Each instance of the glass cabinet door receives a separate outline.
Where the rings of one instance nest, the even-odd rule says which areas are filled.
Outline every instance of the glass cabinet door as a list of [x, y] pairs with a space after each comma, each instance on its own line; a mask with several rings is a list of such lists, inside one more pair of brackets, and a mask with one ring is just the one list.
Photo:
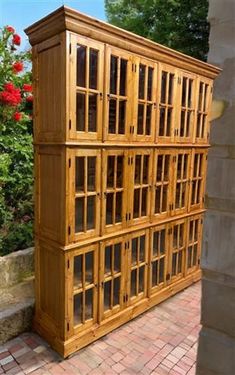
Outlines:
[[150, 293], [153, 294], [160, 289], [166, 285], [167, 260], [168, 252], [168, 225], [160, 225], [162, 226], [155, 227], [150, 229], [150, 273], [149, 277], [150, 289]]
[[166, 217], [170, 216], [170, 204], [172, 199], [171, 195], [172, 191], [171, 185], [174, 177], [174, 173], [172, 168], [173, 162], [174, 152], [168, 149], [166, 150], [161, 150], [157, 149], [154, 151], [153, 170], [153, 180], [152, 213], [152, 219], [155, 220], [162, 219]]
[[72, 267], [73, 283], [72, 282], [73, 288], [72, 309], [73, 323], [74, 331], [76, 332], [92, 325], [97, 322], [97, 318], [98, 292], [98, 245], [92, 245], [81, 249], [81, 250], [75, 252], [75, 254], [72, 258], [71, 267]]
[[137, 302], [141, 299], [146, 297], [148, 289], [147, 278], [148, 267], [149, 235], [149, 230], [144, 230], [133, 233], [129, 237], [127, 255], [128, 255], [127, 264], [127, 292], [126, 301], [128, 305], [133, 304]]
[[202, 225], [202, 215], [195, 215], [197, 216], [190, 217], [187, 221], [187, 236], [186, 257], [186, 273], [189, 273], [194, 271], [197, 269], [199, 269], [201, 249]]
[[148, 221], [150, 218], [150, 198], [152, 183], [152, 151], [148, 150], [141, 150], [137, 149], [137, 150], [129, 152], [128, 163], [129, 171], [128, 175], [129, 181], [129, 193], [128, 197], [129, 209], [129, 213], [127, 214], [128, 220], [128, 224], [130, 225], [142, 223]]
[[103, 320], [116, 313], [122, 309], [124, 305], [125, 285], [125, 243], [125, 237], [117, 238], [101, 242], [100, 255], [100, 320]]
[[133, 93], [134, 97], [133, 104], [133, 123], [130, 130], [131, 135], [129, 139], [140, 141], [153, 141], [155, 134], [155, 121], [156, 99], [157, 89], [156, 91], [157, 81], [157, 64], [149, 60], [136, 57], [134, 60], [133, 69], [134, 79], [133, 88], [134, 86]]
[[208, 143], [209, 139], [209, 123], [210, 119], [209, 119], [212, 96], [212, 84], [210, 80], [200, 78], [198, 78], [196, 94], [197, 102], [196, 121], [195, 132], [194, 137], [195, 143]]
[[103, 183], [102, 206], [102, 233], [107, 233], [119, 230], [126, 226], [126, 197], [128, 186], [128, 181], [126, 173], [127, 163], [127, 152], [123, 150], [103, 150], [103, 156], [102, 177]]
[[191, 159], [191, 151], [187, 150], [180, 150], [175, 152], [174, 161], [174, 180], [172, 185], [173, 189], [172, 194], [173, 201], [171, 214], [176, 215], [181, 214], [187, 212], [188, 208], [189, 194], [190, 169], [191, 163], [190, 165]]
[[204, 198], [206, 174], [206, 166], [207, 150], [199, 150], [195, 149], [192, 153], [192, 164], [191, 171], [190, 190], [190, 194], [189, 201], [190, 205], [189, 208], [190, 210], [195, 209], [203, 208], [204, 204]]
[[98, 150], [89, 150], [78, 150], [70, 151], [69, 166], [70, 201], [69, 228], [69, 241], [72, 242], [81, 240], [99, 235], [100, 227], [100, 206], [101, 174], [101, 152]]
[[102, 43], [71, 34], [71, 41], [70, 68], [70, 100], [69, 104], [70, 108], [69, 131], [69, 139], [90, 140], [101, 140], [102, 136], [103, 87], [103, 76], [104, 72], [103, 68], [104, 54], [104, 46]]
[[185, 257], [186, 235], [186, 219], [182, 219], [171, 225], [169, 225], [168, 233], [169, 235], [168, 239], [169, 241], [169, 254], [168, 273], [166, 277], [168, 282], [171, 283], [185, 276]]
[[104, 115], [105, 116], [104, 123], [104, 140], [122, 141], [126, 141], [128, 135], [129, 136], [131, 116], [131, 108], [130, 95], [132, 95], [132, 73], [131, 68], [132, 64], [131, 55], [121, 50], [108, 46], [107, 46], [105, 55], [106, 65], [106, 80], [105, 87], [106, 85]]
[[178, 142], [192, 143], [193, 139], [193, 135], [195, 119], [195, 97], [196, 77], [191, 74], [187, 74], [186, 72], [182, 72], [179, 77], [180, 86], [179, 99], [180, 103], [178, 123], [179, 123], [178, 127], [175, 132], [175, 137]]
[[175, 110], [176, 110], [175, 106], [177, 90], [178, 78], [176, 72], [174, 68], [166, 65], [160, 64], [159, 79], [158, 95], [159, 107], [157, 111], [156, 128], [156, 141], [160, 143], [168, 143], [174, 141], [175, 119]]

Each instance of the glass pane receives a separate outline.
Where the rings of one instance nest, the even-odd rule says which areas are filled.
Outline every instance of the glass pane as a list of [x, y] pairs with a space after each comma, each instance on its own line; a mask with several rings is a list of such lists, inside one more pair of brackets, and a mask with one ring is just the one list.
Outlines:
[[193, 180], [195, 181], [192, 181], [192, 193], [191, 200], [191, 204], [196, 204], [196, 195], [195, 197], [196, 193], [196, 189], [197, 181]]
[[88, 178], [87, 190], [90, 191], [95, 191], [96, 169], [96, 157], [89, 157], [87, 158], [88, 162], [88, 174], [87, 178]]
[[89, 87], [92, 89], [97, 89], [97, 78], [98, 60], [98, 51], [91, 48], [90, 49], [90, 53], [89, 70]]
[[162, 191], [162, 203], [161, 212], [166, 212], [167, 210], [167, 202], [168, 190], [168, 186], [163, 186]]
[[153, 237], [153, 257], [158, 256], [158, 244], [159, 236], [160, 232], [156, 231], [158, 232], [154, 232]]
[[143, 163], [143, 178], [142, 183], [144, 184], [148, 184], [148, 177], [149, 161], [149, 157], [148, 155], [144, 155], [143, 158], [144, 158]]
[[165, 108], [160, 108], [160, 115], [159, 130], [159, 136], [163, 136], [166, 134], [164, 134], [165, 118]]
[[176, 271], [177, 257], [177, 253], [173, 253], [172, 258], [172, 274], [173, 276], [176, 275]]
[[198, 229], [199, 225], [199, 221], [198, 218], [195, 222], [195, 227], [194, 240], [197, 241], [198, 239], [198, 233], [199, 227]]
[[146, 135], [150, 135], [151, 133], [151, 122], [152, 108], [152, 104], [148, 104], [150, 105], [147, 105], [146, 116]]
[[181, 115], [180, 130], [180, 136], [183, 137], [184, 135], [184, 131], [185, 127], [184, 129], [185, 123], [185, 111], [181, 111]]
[[88, 121], [88, 131], [92, 132], [96, 132], [97, 130], [97, 95], [95, 94], [89, 94], [89, 104]]
[[189, 236], [189, 241], [192, 242], [193, 238], [193, 233], [194, 221], [190, 221]]
[[152, 67], [148, 67], [148, 87], [147, 98], [150, 102], [152, 99], [152, 89], [153, 73], [153, 69]]
[[121, 243], [118, 243], [114, 245], [114, 272], [117, 273], [121, 271]]
[[203, 111], [206, 112], [207, 108], [206, 109], [207, 99], [208, 85], [205, 85], [204, 101], [203, 106]]
[[139, 293], [143, 292], [144, 290], [144, 276], [145, 266], [143, 266], [139, 268]]
[[114, 170], [115, 160], [115, 156], [108, 156], [108, 160], [107, 177], [107, 187], [109, 188], [114, 187]]
[[94, 282], [93, 277], [93, 251], [92, 251], [85, 254], [85, 280], [86, 284], [90, 284]]
[[126, 110], [126, 101], [119, 101], [119, 120], [118, 133], [120, 134], [124, 134], [125, 132], [125, 126]]
[[190, 107], [191, 109], [192, 105], [192, 90], [193, 80], [191, 79], [189, 79], [189, 83], [188, 96], [188, 107]]
[[152, 261], [152, 287], [157, 285], [158, 284], [157, 280], [158, 266], [158, 261], [154, 261], [153, 263]]
[[118, 277], [114, 279], [114, 283], [113, 300], [113, 306], [115, 306], [119, 304], [120, 298], [120, 277]]
[[163, 155], [158, 155], [157, 164], [157, 182], [161, 181], [162, 180], [162, 176], [163, 162]]
[[109, 133], [114, 134], [115, 134], [116, 130], [116, 100], [114, 99], [110, 99], [109, 104]]
[[186, 129], [186, 136], [189, 137], [190, 135], [190, 129], [191, 119], [192, 113], [189, 111], [187, 114]]
[[181, 154], [178, 155], [177, 166], [177, 179], [181, 179], [182, 162], [183, 156], [182, 154]]
[[77, 93], [76, 100], [76, 130], [79, 131], [85, 131], [85, 94]]
[[138, 238], [133, 238], [132, 241], [132, 265], [135, 265], [137, 263], [138, 253]]
[[178, 273], [181, 273], [182, 271], [182, 251], [180, 251], [178, 255]]
[[112, 256], [112, 246], [106, 246], [105, 249], [105, 274], [110, 274], [111, 272]]
[[139, 66], [139, 99], [144, 99], [145, 97], [145, 80], [146, 70], [146, 66], [141, 64]]
[[180, 224], [179, 229], [179, 247], [183, 247], [184, 243], [183, 244], [184, 236], [184, 232], [183, 234], [184, 226], [183, 224]]
[[137, 287], [137, 283], [136, 285], [137, 279], [137, 270], [135, 269], [131, 271], [131, 297], [136, 295], [137, 293], [136, 289]]
[[140, 184], [141, 178], [140, 180], [141, 170], [141, 155], [136, 155], [135, 158], [135, 184]]
[[171, 135], [171, 131], [172, 117], [172, 109], [170, 108], [168, 108], [167, 113], [167, 123], [166, 136], [170, 136]]
[[160, 261], [159, 277], [159, 283], [165, 282], [164, 281], [164, 258], [161, 258]]
[[113, 223], [113, 214], [112, 216], [113, 208], [113, 198], [114, 194], [112, 193], [107, 193], [106, 200], [106, 225], [108, 225]]
[[75, 232], [80, 232], [84, 231], [84, 224], [83, 226], [84, 218], [84, 197], [80, 197], [82, 198], [76, 198], [75, 203]]
[[85, 158], [83, 157], [76, 157], [75, 160], [75, 180], [76, 192], [84, 192], [84, 168]]
[[187, 78], [183, 77], [182, 92], [182, 106], [185, 107], [186, 105], [186, 92]]
[[161, 90], [161, 103], [166, 103], [166, 84], [167, 76], [167, 72], [163, 71], [162, 74]]
[[191, 268], [192, 256], [192, 249], [191, 245], [188, 249], [188, 257], [187, 264], [187, 268]]
[[141, 212], [141, 216], [146, 216], [147, 214], [147, 194], [148, 188], [143, 188], [142, 191], [142, 203]]
[[115, 222], [117, 223], [122, 221], [122, 192], [117, 192], [116, 195], [116, 205]]
[[183, 178], [186, 179], [187, 177], [187, 173], [188, 159], [188, 155], [185, 154], [184, 157], [183, 173]]
[[165, 252], [165, 229], [161, 231], [160, 234], [160, 255], [163, 255]]
[[117, 94], [117, 74], [118, 58], [112, 55], [111, 56], [110, 74], [110, 93], [113, 94]]
[[140, 237], [140, 242], [139, 257], [139, 262], [144, 262], [145, 260], [145, 235], [144, 235]]
[[94, 225], [95, 217], [95, 201], [96, 197], [94, 196], [88, 196], [87, 199], [87, 229], [89, 230], [94, 228], [95, 224]]
[[174, 226], [173, 235], [173, 247], [174, 249], [178, 247], [178, 226]]
[[173, 94], [173, 90], [174, 78], [174, 74], [171, 73], [169, 77], [169, 87], [168, 102], [170, 104], [172, 104]]
[[117, 156], [117, 168], [116, 185], [118, 187], [122, 187], [123, 185], [123, 156]]
[[201, 182], [203, 181], [199, 180], [198, 183], [197, 194], [196, 199], [196, 203], [200, 203], [201, 193]]
[[77, 86], [84, 87], [86, 87], [86, 47], [78, 45], [77, 46]]
[[165, 155], [165, 159], [164, 172], [164, 181], [168, 181], [169, 180], [169, 176], [170, 162], [170, 155]]
[[74, 324], [75, 326], [82, 323], [82, 293], [78, 294], [77, 293], [74, 297]]
[[197, 138], [200, 137], [200, 130], [201, 116], [203, 115], [199, 114], [198, 114], [197, 118], [197, 122], [196, 135]]
[[104, 283], [104, 311], [105, 311], [111, 308], [111, 280]]
[[161, 201], [160, 203], [161, 193], [161, 186], [157, 186], [159, 187], [156, 187], [155, 194], [155, 213], [160, 213], [160, 205]]
[[199, 91], [198, 102], [198, 110], [201, 111], [202, 109], [202, 101], [203, 87], [204, 85], [201, 81], [200, 83]]
[[144, 104], [138, 104], [138, 119], [137, 130], [137, 134], [143, 134], [143, 127], [144, 111]]
[[126, 85], [127, 69], [127, 60], [121, 59], [120, 68], [120, 94], [121, 96], [125, 96], [126, 94]]
[[140, 189], [135, 189], [134, 194], [134, 211], [133, 209], [134, 213], [133, 216], [134, 218], [138, 218], [139, 217], [139, 213], [140, 199]]
[[77, 288], [81, 288], [82, 286], [82, 255], [80, 255], [75, 257], [74, 258], [74, 286]]
[[92, 319], [93, 317], [93, 288], [86, 290], [85, 295], [85, 320]]
[[197, 262], [197, 244], [194, 245], [193, 254], [193, 266], [195, 266]]

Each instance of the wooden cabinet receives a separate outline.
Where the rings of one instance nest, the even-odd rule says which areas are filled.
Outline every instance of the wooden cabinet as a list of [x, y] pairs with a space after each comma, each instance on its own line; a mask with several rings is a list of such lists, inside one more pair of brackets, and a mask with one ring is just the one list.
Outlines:
[[33, 48], [34, 117], [35, 171], [35, 232], [36, 254], [36, 289], [35, 328], [59, 353], [65, 357], [114, 329], [194, 282], [200, 279], [200, 269], [201, 245], [208, 142], [213, 80], [219, 72], [218, 68], [177, 52], [148, 40], [81, 14], [67, 7], [62, 7], [26, 30]]

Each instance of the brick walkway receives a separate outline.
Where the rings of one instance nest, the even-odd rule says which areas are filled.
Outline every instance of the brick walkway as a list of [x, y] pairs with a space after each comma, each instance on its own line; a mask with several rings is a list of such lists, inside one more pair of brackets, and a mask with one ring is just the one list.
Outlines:
[[199, 331], [201, 286], [199, 282], [128, 323], [90, 345], [68, 359], [63, 361], [38, 335], [31, 333], [23, 334], [0, 347], [0, 374], [14, 374], [21, 375], [25, 374], [42, 375], [66, 375], [85, 374], [93, 375], [105, 374], [109, 375], [116, 374], [150, 374], [163, 375], [167, 374], [182, 375], [195, 375], [195, 365], [198, 335]]

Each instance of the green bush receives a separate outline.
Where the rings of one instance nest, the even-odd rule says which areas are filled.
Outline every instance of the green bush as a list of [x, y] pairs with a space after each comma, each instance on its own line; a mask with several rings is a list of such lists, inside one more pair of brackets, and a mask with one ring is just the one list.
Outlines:
[[0, 256], [32, 245], [33, 241], [33, 158], [32, 135], [32, 107], [33, 101], [31, 79], [31, 52], [17, 52], [17, 46], [20, 45], [20, 38], [12, 27], [7, 26], [0, 30]]

